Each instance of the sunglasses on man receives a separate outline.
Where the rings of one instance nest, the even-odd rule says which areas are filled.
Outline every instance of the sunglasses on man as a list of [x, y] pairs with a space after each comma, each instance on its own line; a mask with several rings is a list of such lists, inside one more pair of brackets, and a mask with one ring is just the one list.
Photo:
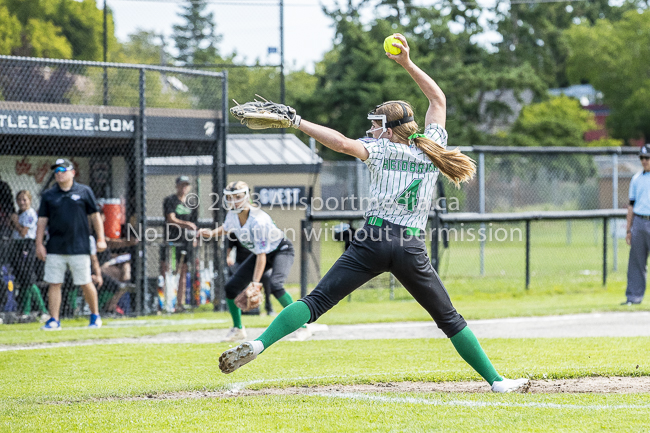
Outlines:
[[61, 173], [72, 170], [72, 168], [68, 167], [57, 167], [54, 171], [54, 173]]

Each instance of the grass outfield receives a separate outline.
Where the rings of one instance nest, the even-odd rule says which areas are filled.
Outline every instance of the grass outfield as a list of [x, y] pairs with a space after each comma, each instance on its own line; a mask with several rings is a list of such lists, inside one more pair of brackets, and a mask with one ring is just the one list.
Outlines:
[[[612, 311], [647, 311], [650, 307], [648, 303], [629, 307], [619, 305], [622, 289], [612, 290], [581, 288], [567, 293], [560, 290], [551, 290], [542, 293], [504, 292], [491, 294], [483, 293], [471, 293], [464, 295], [451, 295], [455, 306], [466, 319], [486, 319], [506, 317], [537, 316]], [[137, 337], [162, 333], [208, 329], [223, 329], [232, 326], [229, 314], [200, 311], [194, 313], [143, 317], [131, 319], [105, 319], [103, 328], [96, 330], [86, 329], [88, 322], [85, 318], [62, 321], [63, 331], [41, 332], [37, 323], [28, 324], [0, 325], [0, 344], [6, 345], [70, 341], [107, 338]], [[346, 299], [318, 320], [320, 324], [349, 324], [410, 321], [428, 321], [432, 319], [402, 288], [396, 291], [396, 301], [388, 301], [389, 291], [385, 289], [368, 289], [355, 292], [350, 303]], [[244, 325], [248, 327], [266, 327], [271, 322], [272, 316], [243, 316]], [[281, 309], [277, 304], [276, 311]]]
[[[629, 311], [650, 310], [648, 303], [630, 307], [618, 305], [624, 300], [628, 248], [623, 241], [619, 241], [618, 272], [612, 272], [604, 289], [601, 283], [602, 226], [600, 222], [586, 221], [574, 221], [571, 225], [571, 243], [567, 245], [567, 222], [533, 222], [531, 231], [532, 281], [529, 291], [524, 290], [524, 255], [523, 242], [488, 242], [486, 246], [486, 276], [479, 277], [478, 242], [452, 242], [451, 249], [445, 252], [442, 260], [441, 274], [456, 308], [468, 319], [487, 319], [504, 317], [535, 316], [613, 311]], [[208, 307], [190, 314], [153, 316], [124, 320], [105, 320], [105, 327], [99, 330], [82, 329], [88, 324], [86, 319], [64, 320], [62, 332], [45, 333], [38, 330], [39, 324], [0, 325], [0, 344], [19, 344], [81, 340], [99, 338], [135, 337], [170, 332], [231, 327], [230, 316], [225, 313], [213, 313]], [[394, 300], [390, 301], [389, 278], [386, 274], [370, 282], [364, 289], [355, 291], [351, 297], [352, 302], [343, 301], [318, 321], [324, 324], [354, 324], [358, 323], [432, 320], [399, 283], [394, 292]], [[322, 242], [321, 268], [324, 273], [344, 250], [341, 242]], [[272, 319], [266, 316], [243, 316], [246, 327], [266, 327]], [[296, 300], [299, 296], [299, 289], [293, 285], [289, 290]], [[608, 264], [612, 264], [611, 246]], [[276, 311], [281, 310], [276, 301]]]
[[167, 431], [182, 432], [374, 432], [470, 431], [491, 432], [590, 432], [597, 431], [620, 432], [641, 432], [650, 429], [650, 398], [626, 395], [610, 395], [606, 396], [557, 394], [544, 396], [494, 395], [405, 394], [380, 396], [381, 400], [365, 400], [363, 395], [346, 398], [322, 396], [267, 396], [240, 398], [163, 401], [116, 401], [97, 403], [76, 403], [61, 405], [26, 405], [16, 409], [14, 419], [4, 425], [12, 431], [60, 432], [83, 431], [103, 432], [126, 431], [151, 432]]
[[[468, 430], [491, 431], [507, 429], [521, 431], [642, 431], [650, 428], [650, 395], [586, 395], [397, 394], [283, 396], [240, 397], [228, 399], [128, 400], [132, 396], [153, 395], [177, 391], [302, 386], [322, 384], [351, 384], [405, 381], [456, 381], [481, 379], [458, 357], [448, 340], [421, 340], [279, 342], [252, 364], [230, 375], [219, 374], [215, 359], [227, 344], [113, 345], [63, 348], [0, 353], [0, 430], [5, 431], [206, 431], [381, 431]], [[582, 339], [486, 339], [481, 341], [498, 370], [509, 377], [526, 376], [533, 378], [572, 378], [599, 375], [635, 376], [650, 375], [649, 338], [586, 338]], [[109, 397], [114, 401], [97, 401], [92, 399]]]

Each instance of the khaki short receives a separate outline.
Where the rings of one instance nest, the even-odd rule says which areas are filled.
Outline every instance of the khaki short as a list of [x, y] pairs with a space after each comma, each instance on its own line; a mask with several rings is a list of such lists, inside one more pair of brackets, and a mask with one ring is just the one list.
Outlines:
[[73, 277], [73, 283], [76, 285], [84, 285], [92, 282], [91, 275], [91, 264], [90, 255], [69, 255], [47, 254], [44, 269], [44, 279], [47, 283], [54, 284], [63, 284], [66, 270], [69, 267]]

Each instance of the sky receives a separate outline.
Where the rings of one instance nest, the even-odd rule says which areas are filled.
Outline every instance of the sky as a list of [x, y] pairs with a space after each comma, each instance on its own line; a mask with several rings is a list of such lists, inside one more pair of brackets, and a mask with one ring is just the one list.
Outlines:
[[[268, 54], [268, 47], [276, 47], [279, 53], [280, 38], [279, 33], [280, 14], [277, 0], [211, 0], [208, 9], [214, 13], [217, 26], [217, 32], [223, 36], [219, 47], [223, 56], [234, 52], [238, 54], [237, 60], [252, 65], [258, 58], [261, 64], [280, 64], [280, 54]], [[304, 69], [313, 73], [314, 66], [333, 45], [334, 31], [331, 20], [322, 12], [321, 3], [330, 8], [334, 4], [334, 0], [285, 0], [284, 17], [285, 65], [290, 70]], [[120, 41], [125, 41], [129, 35], [139, 29], [152, 30], [168, 37], [173, 33], [172, 25], [180, 23], [177, 13], [181, 10], [179, 5], [182, 0], [107, 0], [109, 8], [113, 11], [116, 35]], [[489, 42], [494, 40], [494, 35], [486, 34], [480, 42]], [[421, 0], [423, 5], [432, 5], [436, 0]], [[97, 0], [98, 7], [103, 7], [103, 0]], [[382, 49], [383, 41], [378, 41], [378, 49]]]
[[[214, 13], [217, 26], [217, 32], [223, 36], [219, 47], [222, 54], [238, 53], [238, 60], [251, 64], [258, 60], [263, 64], [280, 64], [279, 54], [268, 54], [268, 47], [275, 47], [279, 53], [280, 39], [279, 32], [280, 14], [277, 0], [257, 0], [252, 4], [252, 0], [236, 1], [219, 0], [218, 3], [209, 4], [209, 10]], [[332, 47], [334, 33], [330, 20], [322, 12], [317, 0], [285, 0], [284, 16], [285, 64], [290, 70], [306, 69], [312, 72], [314, 63], [322, 59], [324, 53]], [[107, 0], [109, 7], [113, 10], [116, 36], [121, 41], [125, 41], [130, 33], [134, 33], [137, 29], [150, 30], [169, 36], [173, 33], [172, 25], [181, 23], [176, 14], [181, 10], [178, 3], [173, 3], [168, 0], [160, 2], [125, 0]], [[98, 6], [103, 8], [103, 0], [98, 0]]]

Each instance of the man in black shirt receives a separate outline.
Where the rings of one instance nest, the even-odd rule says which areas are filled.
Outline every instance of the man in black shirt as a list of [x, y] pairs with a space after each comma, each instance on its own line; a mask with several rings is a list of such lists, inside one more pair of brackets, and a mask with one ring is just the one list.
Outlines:
[[[61, 286], [64, 280], [66, 270], [69, 266], [75, 285], [81, 286], [86, 300], [91, 310], [91, 315], [89, 328], [99, 328], [103, 324], [99, 316], [97, 292], [91, 278], [90, 247], [89, 237], [90, 233], [88, 216], [92, 221], [97, 238], [97, 251], [103, 251], [106, 247], [103, 225], [94, 194], [90, 188], [74, 181], [75, 172], [74, 166], [68, 159], [59, 158], [51, 167], [55, 173], [56, 184], [42, 194], [38, 217], [36, 240], [36, 256], [45, 262], [44, 280], [49, 283], [48, 299], [51, 318], [42, 329], [47, 330], [61, 330], [59, 318], [61, 300]], [[46, 248], [43, 244], [44, 234], [47, 228], [50, 237]]]
[[193, 261], [193, 241], [195, 234], [188, 231], [196, 232], [197, 228], [196, 224], [198, 220], [198, 212], [196, 207], [187, 206], [186, 199], [191, 188], [189, 176], [179, 176], [176, 180], [176, 193], [165, 198], [163, 202], [163, 211], [166, 223], [165, 228], [165, 240], [166, 244], [161, 252], [161, 274], [166, 276], [169, 269], [168, 249], [174, 248], [176, 253], [176, 261], [181, 257], [181, 251], [187, 251], [184, 260], [179, 270], [180, 274], [177, 296], [176, 311], [183, 311], [185, 303], [186, 277], [188, 269], [187, 263]]

